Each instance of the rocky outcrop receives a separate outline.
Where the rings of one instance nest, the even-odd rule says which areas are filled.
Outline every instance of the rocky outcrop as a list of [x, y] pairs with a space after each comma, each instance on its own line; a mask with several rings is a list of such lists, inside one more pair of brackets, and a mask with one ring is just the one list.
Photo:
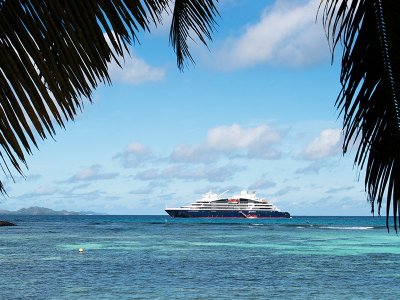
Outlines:
[[17, 226], [15, 224], [7, 221], [0, 221], [0, 226]]

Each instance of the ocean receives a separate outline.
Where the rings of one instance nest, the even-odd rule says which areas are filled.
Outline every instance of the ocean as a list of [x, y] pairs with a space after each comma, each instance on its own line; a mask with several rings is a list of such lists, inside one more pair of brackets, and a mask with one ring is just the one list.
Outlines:
[[[14, 227], [0, 227], [0, 299], [265, 299], [398, 299], [400, 295], [400, 239], [393, 229], [388, 233], [385, 224], [385, 217], [294, 217], [290, 219], [174, 219], [166, 216], [0, 216], [0, 220], [8, 220], [18, 224]], [[79, 253], [78, 248], [84, 248], [85, 252]]]

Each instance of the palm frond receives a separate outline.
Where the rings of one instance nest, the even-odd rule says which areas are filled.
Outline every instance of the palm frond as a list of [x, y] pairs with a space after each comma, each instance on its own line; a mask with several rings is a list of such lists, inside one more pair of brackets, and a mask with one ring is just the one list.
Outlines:
[[[108, 65], [113, 59], [118, 63], [125, 53], [130, 53], [127, 46], [138, 41], [138, 31], [149, 31], [151, 22], [156, 25], [161, 22], [161, 14], [169, 8], [171, 0], [74, 0], [64, 1], [42, 0], [0, 0], [0, 166], [5, 174], [13, 175], [7, 164], [9, 163], [22, 175], [21, 162], [27, 167], [25, 153], [31, 154], [31, 145], [37, 146], [37, 138], [44, 139], [55, 134], [55, 123], [63, 128], [65, 120], [73, 120], [78, 110], [82, 109], [83, 99], [91, 99], [92, 90], [100, 83], [111, 83], [108, 71]], [[187, 41], [192, 29], [204, 44], [206, 37], [210, 39], [217, 12], [213, 0], [176, 0], [171, 31], [171, 40], [176, 50], [179, 68], [183, 67], [185, 59], [193, 60], [188, 50]], [[0, 180], [0, 192], [5, 193], [3, 184]]]
[[212, 40], [212, 34], [216, 24], [215, 17], [219, 15], [215, 4], [219, 0], [175, 0], [173, 16], [170, 33], [170, 41], [174, 48], [177, 56], [177, 62], [178, 66], [182, 71], [185, 61], [190, 61], [194, 62], [193, 58], [190, 53], [188, 44], [188, 40], [192, 39], [191, 32], [192, 30], [204, 45], [207, 45], [207, 39]]
[[[26, 165], [25, 153], [31, 153], [30, 143], [37, 147], [37, 137], [44, 139], [55, 134], [54, 123], [63, 127], [65, 120], [73, 119], [78, 110], [82, 108], [82, 98], [90, 99], [92, 91], [100, 82], [110, 83], [107, 64], [112, 60], [123, 56], [128, 44], [136, 41], [138, 30], [148, 30], [151, 22], [156, 23], [160, 21], [162, 11], [166, 8], [167, 0], [130, 1], [126, 0], [72, 0], [68, 1], [20, 0], [5, 0], [0, 3], [0, 142], [1, 168], [12, 177], [7, 161], [22, 175], [21, 162]], [[4, 186], [0, 181], [0, 191], [4, 192]]]
[[391, 205], [394, 218], [394, 227], [397, 232], [397, 214], [400, 222], [400, 101], [399, 95], [400, 73], [400, 29], [397, 23], [400, 17], [400, 2], [395, 0], [326, 0], [323, 21], [328, 36], [334, 49], [340, 41], [343, 49], [340, 81], [343, 87], [337, 99], [336, 104], [344, 119], [343, 128], [345, 136], [343, 150], [345, 154], [350, 144], [357, 139], [360, 141], [354, 162], [361, 169], [366, 168], [365, 186], [373, 211], [376, 203], [380, 214], [383, 198], [386, 197], [386, 213], [388, 230], [388, 218]]

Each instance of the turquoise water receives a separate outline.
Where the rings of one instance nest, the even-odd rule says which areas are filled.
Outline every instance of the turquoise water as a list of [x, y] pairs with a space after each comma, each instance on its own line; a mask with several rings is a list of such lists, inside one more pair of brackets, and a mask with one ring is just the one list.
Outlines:
[[[17, 227], [0, 227], [0, 299], [282, 299], [398, 299], [400, 295], [400, 238], [393, 232], [388, 234], [385, 225], [385, 218], [359, 217], [298, 217], [282, 220], [232, 220], [176, 219], [164, 216], [0, 216], [1, 220], [17, 222]], [[85, 249], [84, 253], [77, 252], [80, 247]]]

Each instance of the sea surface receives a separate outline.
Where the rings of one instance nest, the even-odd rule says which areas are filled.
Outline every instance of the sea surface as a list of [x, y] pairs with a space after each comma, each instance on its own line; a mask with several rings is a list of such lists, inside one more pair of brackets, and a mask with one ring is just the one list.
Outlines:
[[[265, 299], [400, 299], [400, 237], [392, 230], [388, 233], [385, 224], [385, 217], [296, 217], [289, 219], [226, 219], [222, 220], [204, 219], [174, 219], [167, 216], [0, 216], [0, 220], [8, 220], [18, 224], [14, 227], [0, 227], [0, 299]], [[85, 252], [79, 253], [78, 248], [84, 248]]]

